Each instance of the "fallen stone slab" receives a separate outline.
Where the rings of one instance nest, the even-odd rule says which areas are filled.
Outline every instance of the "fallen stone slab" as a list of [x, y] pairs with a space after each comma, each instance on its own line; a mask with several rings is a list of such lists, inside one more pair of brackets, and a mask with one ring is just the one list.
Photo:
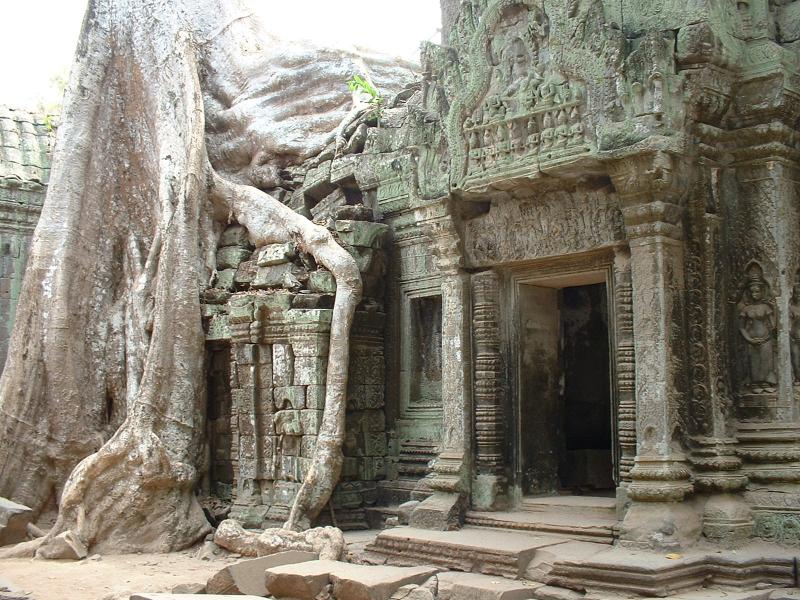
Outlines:
[[330, 572], [335, 569], [337, 564], [343, 564], [336, 561], [324, 560], [318, 560], [266, 569], [265, 574], [265, 585], [266, 593], [278, 597], [287, 597], [299, 600], [313, 600], [330, 582]]
[[17, 503], [0, 496], [0, 546], [19, 543], [27, 540], [27, 527], [31, 522], [33, 518], [33, 511], [26, 506]]
[[341, 566], [330, 574], [330, 580], [333, 585], [334, 598], [345, 600], [389, 600], [400, 587], [413, 584], [420, 585], [437, 573], [437, 569], [428, 567], [403, 567], [359, 565], [344, 563], [340, 563]]
[[172, 588], [172, 593], [175, 594], [187, 595], [188, 594], [206, 594], [206, 585], [202, 584], [192, 583], [187, 584], [180, 584]]
[[333, 584], [333, 596], [343, 600], [388, 600], [400, 587], [413, 584], [420, 585], [437, 573], [437, 569], [429, 567], [396, 567], [359, 565], [335, 561], [320, 560], [266, 569], [266, 593], [278, 597], [288, 597], [300, 600], [312, 600], [329, 585]]
[[583, 593], [568, 589], [558, 587], [546, 586], [542, 586], [536, 590], [535, 595], [536, 600], [581, 600], [586, 595]]
[[510, 580], [502, 577], [450, 571], [438, 574], [438, 595], [437, 600], [528, 600], [534, 598], [534, 593], [542, 584], [521, 580]]
[[88, 556], [88, 550], [84, 543], [71, 531], [65, 531], [53, 538], [46, 547], [42, 546], [37, 552], [36, 557], [54, 560], [82, 560]]
[[206, 593], [211, 594], [226, 594], [261, 595], [265, 594], [265, 571], [269, 568], [317, 560], [319, 558], [317, 554], [311, 552], [295, 551], [286, 551], [258, 558], [245, 560], [227, 566], [209, 579], [206, 585]]

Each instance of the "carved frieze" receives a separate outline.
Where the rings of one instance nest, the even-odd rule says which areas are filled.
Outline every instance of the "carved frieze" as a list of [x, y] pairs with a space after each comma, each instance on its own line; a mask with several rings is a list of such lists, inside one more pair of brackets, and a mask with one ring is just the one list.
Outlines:
[[600, 192], [588, 192], [580, 193], [554, 192], [540, 199], [521, 202], [505, 202], [493, 204], [489, 213], [468, 222], [465, 228], [465, 251], [471, 266], [488, 266], [499, 263], [527, 260], [586, 251], [613, 244], [623, 238], [621, 216], [615, 196]]

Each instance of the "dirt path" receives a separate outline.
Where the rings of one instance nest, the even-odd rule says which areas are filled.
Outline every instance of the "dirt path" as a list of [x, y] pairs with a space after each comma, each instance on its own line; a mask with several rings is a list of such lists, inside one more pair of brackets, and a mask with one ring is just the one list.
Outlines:
[[170, 592], [176, 585], [184, 584], [205, 583], [207, 579], [228, 564], [241, 559], [216, 557], [212, 560], [205, 560], [195, 557], [196, 550], [167, 554], [147, 554], [104, 556], [99, 560], [88, 559], [79, 562], [20, 559], [0, 559], [0, 590], [4, 584], [11, 584], [13, 593], [0, 591], [1, 598], [18, 596], [24, 593], [33, 600], [122, 600], [127, 600], [131, 593], [140, 591], [155, 592]]

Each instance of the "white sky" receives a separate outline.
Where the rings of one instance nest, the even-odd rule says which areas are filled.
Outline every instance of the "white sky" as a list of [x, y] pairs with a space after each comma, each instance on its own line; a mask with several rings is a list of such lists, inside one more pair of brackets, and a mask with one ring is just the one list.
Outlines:
[[[321, 45], [344, 47], [356, 45], [418, 61], [420, 41], [438, 41], [440, 22], [439, 0], [403, 0], [397, 3], [386, 0], [247, 0], [261, 15], [265, 26], [279, 36], [291, 39], [310, 39]], [[54, 77], [68, 74], [87, 0], [0, 0], [0, 10], [4, 26], [0, 41], [0, 104], [17, 108], [36, 109], [60, 103], [53, 82]]]

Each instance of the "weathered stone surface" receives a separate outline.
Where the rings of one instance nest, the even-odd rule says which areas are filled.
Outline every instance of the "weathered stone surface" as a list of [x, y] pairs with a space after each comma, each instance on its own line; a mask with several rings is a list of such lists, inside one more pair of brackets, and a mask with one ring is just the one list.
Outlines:
[[130, 596], [130, 600], [263, 600], [263, 596], [243, 595], [228, 595], [206, 594], [189, 594], [167, 593], [136, 593]]
[[493, 577], [479, 574], [458, 572], [444, 572], [438, 574], [438, 592], [437, 600], [526, 600], [534, 598], [534, 591], [543, 585], [527, 581], [511, 581], [498, 576]]
[[436, 573], [436, 569], [425, 567], [402, 567], [351, 565], [340, 562], [342, 566], [331, 572], [330, 577], [335, 597], [351, 600], [389, 600], [396, 590], [402, 586], [410, 584], [420, 585]]
[[288, 551], [250, 560], [246, 560], [227, 566], [218, 573], [209, 579], [206, 585], [206, 594], [222, 594], [253, 595], [260, 596], [265, 594], [265, 570], [274, 567], [310, 561], [318, 559], [318, 555], [310, 552], [294, 551]]
[[267, 593], [274, 596], [296, 598], [300, 600], [313, 600], [330, 582], [330, 574], [339, 563], [335, 561], [310, 561], [294, 565], [267, 569], [265, 575], [265, 585]]
[[342, 242], [351, 246], [367, 248], [381, 248], [385, 243], [389, 228], [387, 225], [380, 223], [374, 223], [363, 221], [338, 220], [335, 224], [336, 229]]
[[568, 589], [550, 586], [542, 586], [535, 590], [535, 596], [536, 600], [582, 600], [586, 594]]
[[247, 229], [241, 225], [231, 225], [226, 228], [221, 235], [218, 246], [222, 247], [233, 246], [245, 247], [249, 247], [250, 245]]
[[30, 508], [14, 502], [5, 498], [0, 498], [0, 546], [18, 543], [27, 540], [27, 528], [33, 517], [33, 512]]
[[37, 553], [37, 557], [51, 559], [80, 560], [88, 556], [88, 550], [85, 544], [71, 531], [65, 531], [54, 537], [47, 546], [40, 547]]
[[183, 595], [192, 594], [198, 595], [207, 593], [205, 584], [194, 583], [196, 584], [181, 584], [173, 588], [171, 592], [173, 594], [179, 594]]
[[265, 246], [258, 252], [257, 263], [259, 267], [265, 267], [284, 264], [289, 262], [295, 258], [297, 253], [296, 246], [292, 243], [283, 243], [279, 244], [269, 244]]
[[249, 259], [252, 253], [249, 249], [232, 246], [221, 248], [217, 251], [217, 270], [220, 271], [226, 269], [237, 269], [241, 263]]
[[336, 283], [331, 273], [326, 270], [320, 269], [310, 273], [308, 285], [310, 290], [313, 292], [323, 294], [334, 294], [336, 291]]
[[294, 290], [303, 287], [298, 278], [302, 274], [302, 269], [292, 263], [288, 262], [272, 266], [259, 267], [255, 276], [250, 284], [253, 289], [263, 289], [280, 288]]
[[302, 600], [312, 600], [329, 584], [333, 584], [333, 595], [337, 598], [346, 598], [350, 600], [388, 600], [397, 589], [404, 585], [422, 583], [436, 573], [436, 569], [421, 567], [404, 568], [396, 567], [358, 565], [333, 561], [314, 561], [293, 565], [268, 569], [266, 573], [266, 587], [268, 593], [280, 597], [290, 597]]

